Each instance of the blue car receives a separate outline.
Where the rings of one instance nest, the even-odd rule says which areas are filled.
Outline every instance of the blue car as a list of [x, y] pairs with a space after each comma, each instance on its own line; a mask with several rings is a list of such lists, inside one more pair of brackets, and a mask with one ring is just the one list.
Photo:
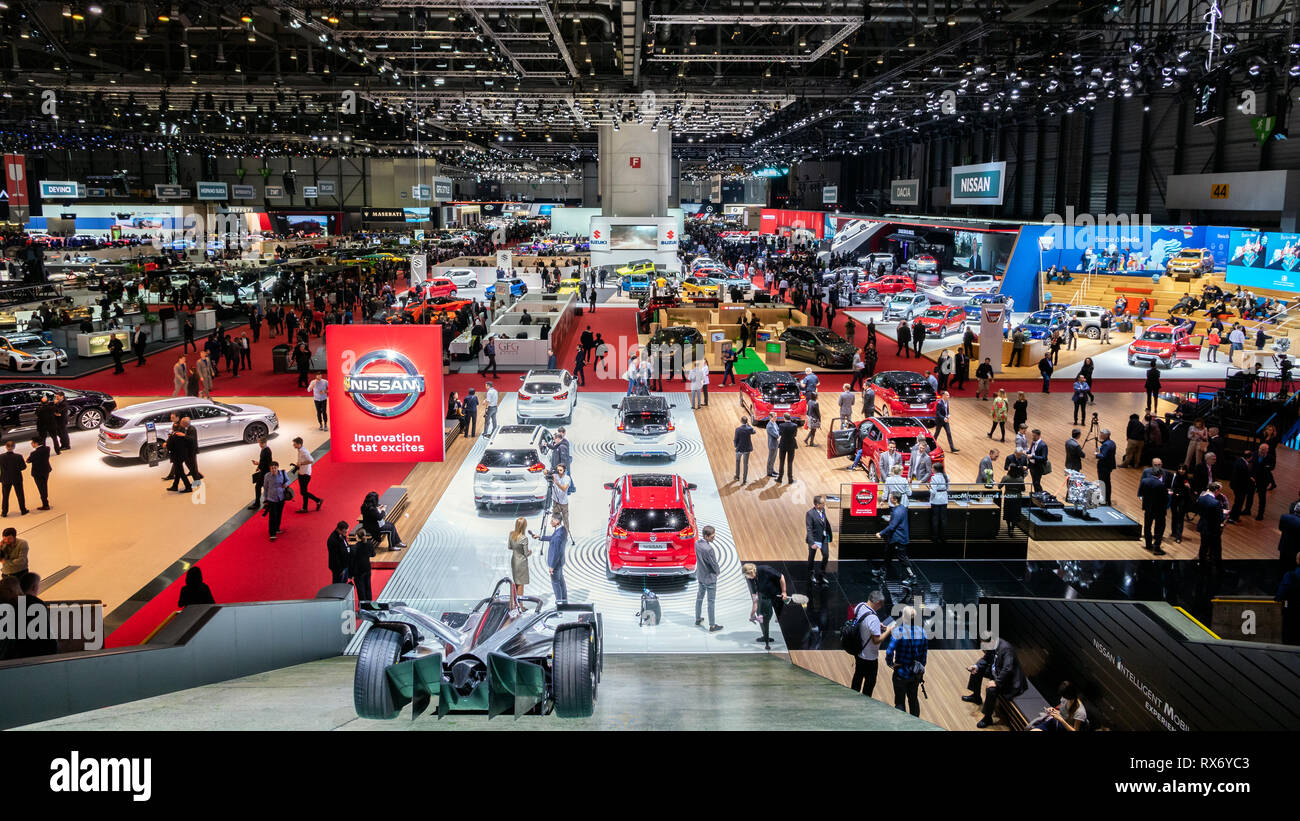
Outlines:
[[1026, 338], [1036, 340], [1049, 338], [1054, 330], [1060, 329], [1064, 330], [1068, 326], [1069, 315], [1062, 311], [1037, 311], [1030, 315], [1025, 322], [1016, 327], [1024, 332]]
[[992, 294], [982, 294], [971, 296], [964, 306], [965, 314], [965, 319], [968, 324], [979, 324], [981, 316], [981, 306], [985, 304], [1005, 304], [1007, 312], [1013, 311], [1014, 300], [1009, 296], [999, 293]]
[[620, 288], [623, 292], [629, 296], [640, 294], [648, 294], [650, 290], [650, 278], [648, 274], [641, 273], [639, 274], [628, 274], [621, 277]]
[[[527, 286], [522, 279], [516, 277], [502, 281], [509, 282], [511, 296], [516, 298], [521, 297], [527, 293]], [[485, 287], [485, 296], [488, 301], [495, 299], [496, 283]]]

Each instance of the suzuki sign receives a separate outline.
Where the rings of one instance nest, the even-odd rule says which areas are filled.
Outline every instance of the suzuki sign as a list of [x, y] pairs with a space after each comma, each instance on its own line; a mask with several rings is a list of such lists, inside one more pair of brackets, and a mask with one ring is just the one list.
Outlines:
[[443, 460], [443, 419], [441, 326], [329, 325], [325, 334], [330, 385], [331, 457], [337, 462], [406, 462]]

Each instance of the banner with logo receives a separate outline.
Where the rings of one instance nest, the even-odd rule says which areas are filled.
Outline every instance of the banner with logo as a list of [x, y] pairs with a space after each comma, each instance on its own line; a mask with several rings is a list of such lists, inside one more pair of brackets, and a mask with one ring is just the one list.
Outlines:
[[41, 199], [75, 199], [79, 194], [78, 183], [74, 181], [50, 181], [42, 180], [39, 184]]
[[424, 280], [428, 278], [428, 254], [412, 254], [409, 258], [409, 284], [412, 289], [417, 289]]
[[326, 335], [328, 367], [331, 456], [336, 462], [407, 462], [443, 460], [443, 396], [441, 327], [437, 325], [328, 325]]
[[268, 199], [276, 199], [285, 197], [283, 186], [266, 185], [264, 188], [264, 197]]
[[513, 255], [511, 250], [498, 250], [496, 253], [496, 267], [504, 271], [509, 275], [513, 267]]
[[832, 205], [838, 202], [838, 185], [828, 185], [822, 187], [822, 204], [827, 205]]
[[919, 179], [900, 179], [891, 181], [890, 203], [896, 205], [919, 205]]
[[173, 199], [177, 199], [183, 197], [183, 190], [180, 185], [166, 184], [155, 184], [155, 197], [160, 200]]
[[15, 154], [4, 154], [6, 188], [10, 207], [26, 207], [30, 205], [27, 190], [27, 181], [25, 173], [25, 155]]
[[977, 368], [987, 356], [994, 373], [1001, 373], [1003, 369], [1002, 354], [1004, 337], [1003, 332], [1006, 322], [1006, 305], [997, 303], [986, 303], [981, 306], [981, 318], [978, 336], [979, 344], [979, 363], [973, 363]]
[[875, 516], [877, 512], [877, 504], [879, 487], [878, 483], [855, 483], [851, 484], [850, 516]]
[[337, 183], [333, 180], [318, 180], [316, 187], [320, 196], [325, 196], [332, 197], [337, 195]]
[[448, 201], [453, 199], [453, 184], [451, 179], [443, 177], [436, 177], [432, 179], [433, 187], [433, 199], [437, 201]]
[[678, 251], [679, 239], [676, 224], [674, 220], [659, 221], [658, 230], [658, 251]]
[[1007, 163], [1005, 161], [963, 166], [954, 166], [951, 170], [950, 199], [951, 205], [997, 205], [1002, 203]]
[[232, 199], [252, 199], [256, 197], [255, 185], [237, 184], [231, 186]]
[[226, 182], [202, 181], [196, 182], [197, 194], [197, 199], [201, 201], [223, 201], [229, 199], [228, 186]]
[[608, 220], [600, 220], [592, 219], [590, 222], [590, 227], [589, 250], [594, 251], [600, 250], [605, 251], [610, 250], [609, 228], [610, 226]]

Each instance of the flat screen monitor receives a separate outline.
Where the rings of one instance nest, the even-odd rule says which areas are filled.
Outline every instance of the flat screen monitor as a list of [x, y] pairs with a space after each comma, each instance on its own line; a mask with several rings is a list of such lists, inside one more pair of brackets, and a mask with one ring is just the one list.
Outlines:
[[765, 352], [771, 354], [778, 354], [781, 350], [781, 346], [779, 342], [769, 342], [766, 343]]
[[1230, 234], [1226, 279], [1228, 284], [1251, 288], [1260, 288], [1300, 292], [1300, 234], [1234, 230]]
[[610, 250], [656, 250], [658, 246], [658, 225], [610, 225]]
[[771, 339], [771, 332], [767, 331], [759, 331], [757, 337], [758, 341], [765, 342]]

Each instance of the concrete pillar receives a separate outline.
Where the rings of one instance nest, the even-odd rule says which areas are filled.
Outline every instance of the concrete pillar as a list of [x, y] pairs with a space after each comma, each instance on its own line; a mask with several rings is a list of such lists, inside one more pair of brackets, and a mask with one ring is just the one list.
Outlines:
[[585, 162], [582, 168], [582, 207], [587, 208], [599, 207], [599, 195], [600, 191], [598, 162]]
[[625, 124], [617, 132], [610, 126], [602, 126], [599, 131], [599, 166], [601, 205], [604, 215], [617, 217], [666, 216], [672, 184], [672, 167], [671, 134], [668, 129], [653, 130], [647, 125]]

